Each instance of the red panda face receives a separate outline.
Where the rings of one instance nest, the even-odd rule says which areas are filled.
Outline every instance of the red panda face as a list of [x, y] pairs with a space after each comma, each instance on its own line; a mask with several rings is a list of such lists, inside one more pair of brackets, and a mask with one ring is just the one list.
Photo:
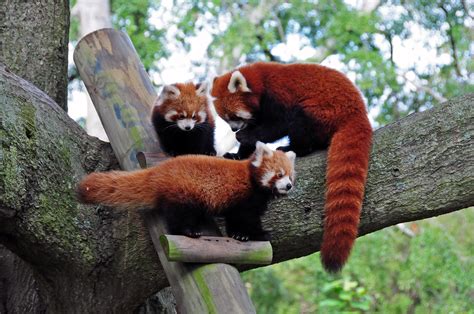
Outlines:
[[264, 188], [271, 189], [274, 195], [285, 195], [293, 188], [295, 180], [294, 163], [296, 155], [294, 152], [273, 151], [261, 142], [257, 142], [255, 153], [251, 158], [251, 164], [253, 168], [253, 174], [256, 181], [259, 184]]
[[192, 131], [197, 124], [206, 122], [208, 117], [208, 98], [206, 94], [207, 90], [207, 84], [204, 83], [196, 85], [189, 83], [182, 84], [178, 83], [173, 85], [168, 85], [164, 87], [162, 92], [154, 105], [158, 106], [160, 114], [163, 116], [166, 121], [174, 123], [183, 131]]
[[213, 86], [211, 94], [214, 98], [214, 105], [219, 116], [227, 122], [231, 127], [233, 131], [245, 128], [254, 118], [254, 110], [258, 105], [258, 99], [252, 92], [248, 86], [246, 80], [240, 71], [235, 71], [214, 79]]

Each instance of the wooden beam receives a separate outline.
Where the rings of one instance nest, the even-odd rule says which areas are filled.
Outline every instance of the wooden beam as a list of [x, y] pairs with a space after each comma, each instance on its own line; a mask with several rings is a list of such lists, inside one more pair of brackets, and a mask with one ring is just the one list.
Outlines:
[[[111, 29], [102, 29], [89, 34], [80, 40], [74, 53], [74, 61], [96, 108], [122, 168], [126, 170], [137, 170], [140, 166], [136, 156], [139, 151], [161, 152], [150, 119], [151, 107], [157, 95], [148, 77], [128, 36], [121, 32]], [[237, 269], [232, 266], [220, 263], [204, 265], [168, 262], [159, 241], [159, 235], [168, 233], [162, 221], [154, 211], [145, 218], [154, 245], [171, 286], [177, 302], [178, 312], [183, 313], [255, 313], [255, 309], [241, 280]], [[216, 235], [220, 235], [215, 224], [212, 229], [206, 231]]]
[[211, 263], [245, 264], [264, 265], [272, 264], [272, 248], [269, 241], [255, 241], [241, 242], [231, 238], [227, 237], [203, 236], [199, 238], [193, 238], [177, 235], [160, 235], [160, 241], [162, 246], [169, 261], [178, 262]]

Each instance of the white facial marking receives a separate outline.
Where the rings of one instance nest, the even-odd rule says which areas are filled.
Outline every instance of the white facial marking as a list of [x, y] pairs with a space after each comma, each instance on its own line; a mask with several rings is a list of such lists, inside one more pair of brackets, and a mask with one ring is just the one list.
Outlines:
[[292, 183], [288, 175], [285, 176], [279, 179], [275, 182], [275, 186], [278, 191], [278, 193], [283, 194], [287, 194], [289, 190], [288, 191], [287, 187], [289, 183], [292, 187]]
[[241, 118], [247, 120], [252, 118], [252, 114], [250, 112], [243, 110], [239, 110], [236, 112], [236, 116]]
[[174, 122], [173, 121], [171, 117], [177, 114], [177, 111], [175, 110], [171, 110], [167, 112], [164, 117], [166, 121], [170, 122]]
[[177, 121], [177, 124], [180, 129], [184, 131], [189, 131], [193, 129], [195, 124], [195, 121], [192, 119], [182, 119]]
[[261, 181], [262, 186], [269, 187], [270, 187], [270, 180], [275, 176], [275, 172], [274, 171], [270, 171], [268, 172], [267, 172], [262, 176]]
[[230, 120], [228, 123], [233, 131], [235, 132], [236, 131], [243, 128], [246, 124], [244, 121], [240, 121]]
[[199, 118], [200, 116], [200, 121], [203, 122], [206, 120], [207, 116], [206, 112], [204, 111], [199, 111], [198, 114]]
[[240, 71], [236, 71], [234, 72], [233, 72], [229, 81], [228, 88], [228, 89], [230, 93], [234, 93], [238, 90], [245, 92], [250, 92], [252, 91], [248, 88], [246, 80], [242, 73]]

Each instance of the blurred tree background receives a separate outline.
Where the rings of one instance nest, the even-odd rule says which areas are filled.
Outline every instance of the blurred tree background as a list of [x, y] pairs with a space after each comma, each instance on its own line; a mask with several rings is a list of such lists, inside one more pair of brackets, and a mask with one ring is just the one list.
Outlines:
[[[260, 60], [286, 62], [317, 62], [343, 71], [356, 83], [365, 97], [375, 127], [383, 126], [411, 113], [424, 110], [448, 99], [474, 91], [474, 43], [474, 5], [473, 1], [449, 0], [379, 1], [375, 0], [257, 1], [184, 1], [110, 0], [112, 24], [129, 34], [147, 70], [158, 86], [164, 82], [163, 75], [173, 55], [191, 52], [197, 46], [205, 51], [205, 57], [192, 61], [188, 67], [193, 79], [205, 79], [243, 64]], [[325, 313], [353, 312], [412, 313], [473, 313], [474, 285], [474, 210], [468, 209], [443, 217], [392, 227], [359, 239], [347, 267], [338, 276], [328, 276], [321, 268], [318, 254], [244, 273], [244, 278], [259, 313], [311, 313], [317, 311]], [[78, 21], [73, 19], [71, 26], [71, 42], [73, 46], [78, 40]], [[77, 75], [71, 65], [70, 80], [72, 88], [77, 88]]]

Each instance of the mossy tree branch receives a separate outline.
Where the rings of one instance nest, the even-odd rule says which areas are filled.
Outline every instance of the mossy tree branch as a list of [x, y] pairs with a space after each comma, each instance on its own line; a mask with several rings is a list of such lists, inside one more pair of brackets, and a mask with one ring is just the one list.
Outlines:
[[[74, 186], [85, 173], [95, 170], [100, 172], [117, 166], [109, 145], [88, 136], [47, 96], [29, 83], [0, 67], [0, 157], [2, 165], [0, 175], [0, 242], [31, 264], [35, 271], [40, 288], [41, 297], [45, 299], [50, 311], [65, 312], [71, 309], [89, 311], [93, 310], [120, 311], [133, 309], [149, 296], [167, 284], [146, 231], [142, 230], [140, 217], [118, 213], [111, 209], [78, 205], [74, 197]], [[474, 95], [467, 95], [451, 101], [423, 113], [412, 115], [375, 133], [367, 190], [361, 221], [361, 234], [369, 233], [400, 222], [435, 216], [474, 205], [474, 111]], [[297, 160], [297, 188], [289, 197], [274, 201], [264, 219], [264, 225], [273, 231], [274, 263], [314, 252], [318, 249], [322, 234], [322, 213], [324, 194], [325, 152]]]

